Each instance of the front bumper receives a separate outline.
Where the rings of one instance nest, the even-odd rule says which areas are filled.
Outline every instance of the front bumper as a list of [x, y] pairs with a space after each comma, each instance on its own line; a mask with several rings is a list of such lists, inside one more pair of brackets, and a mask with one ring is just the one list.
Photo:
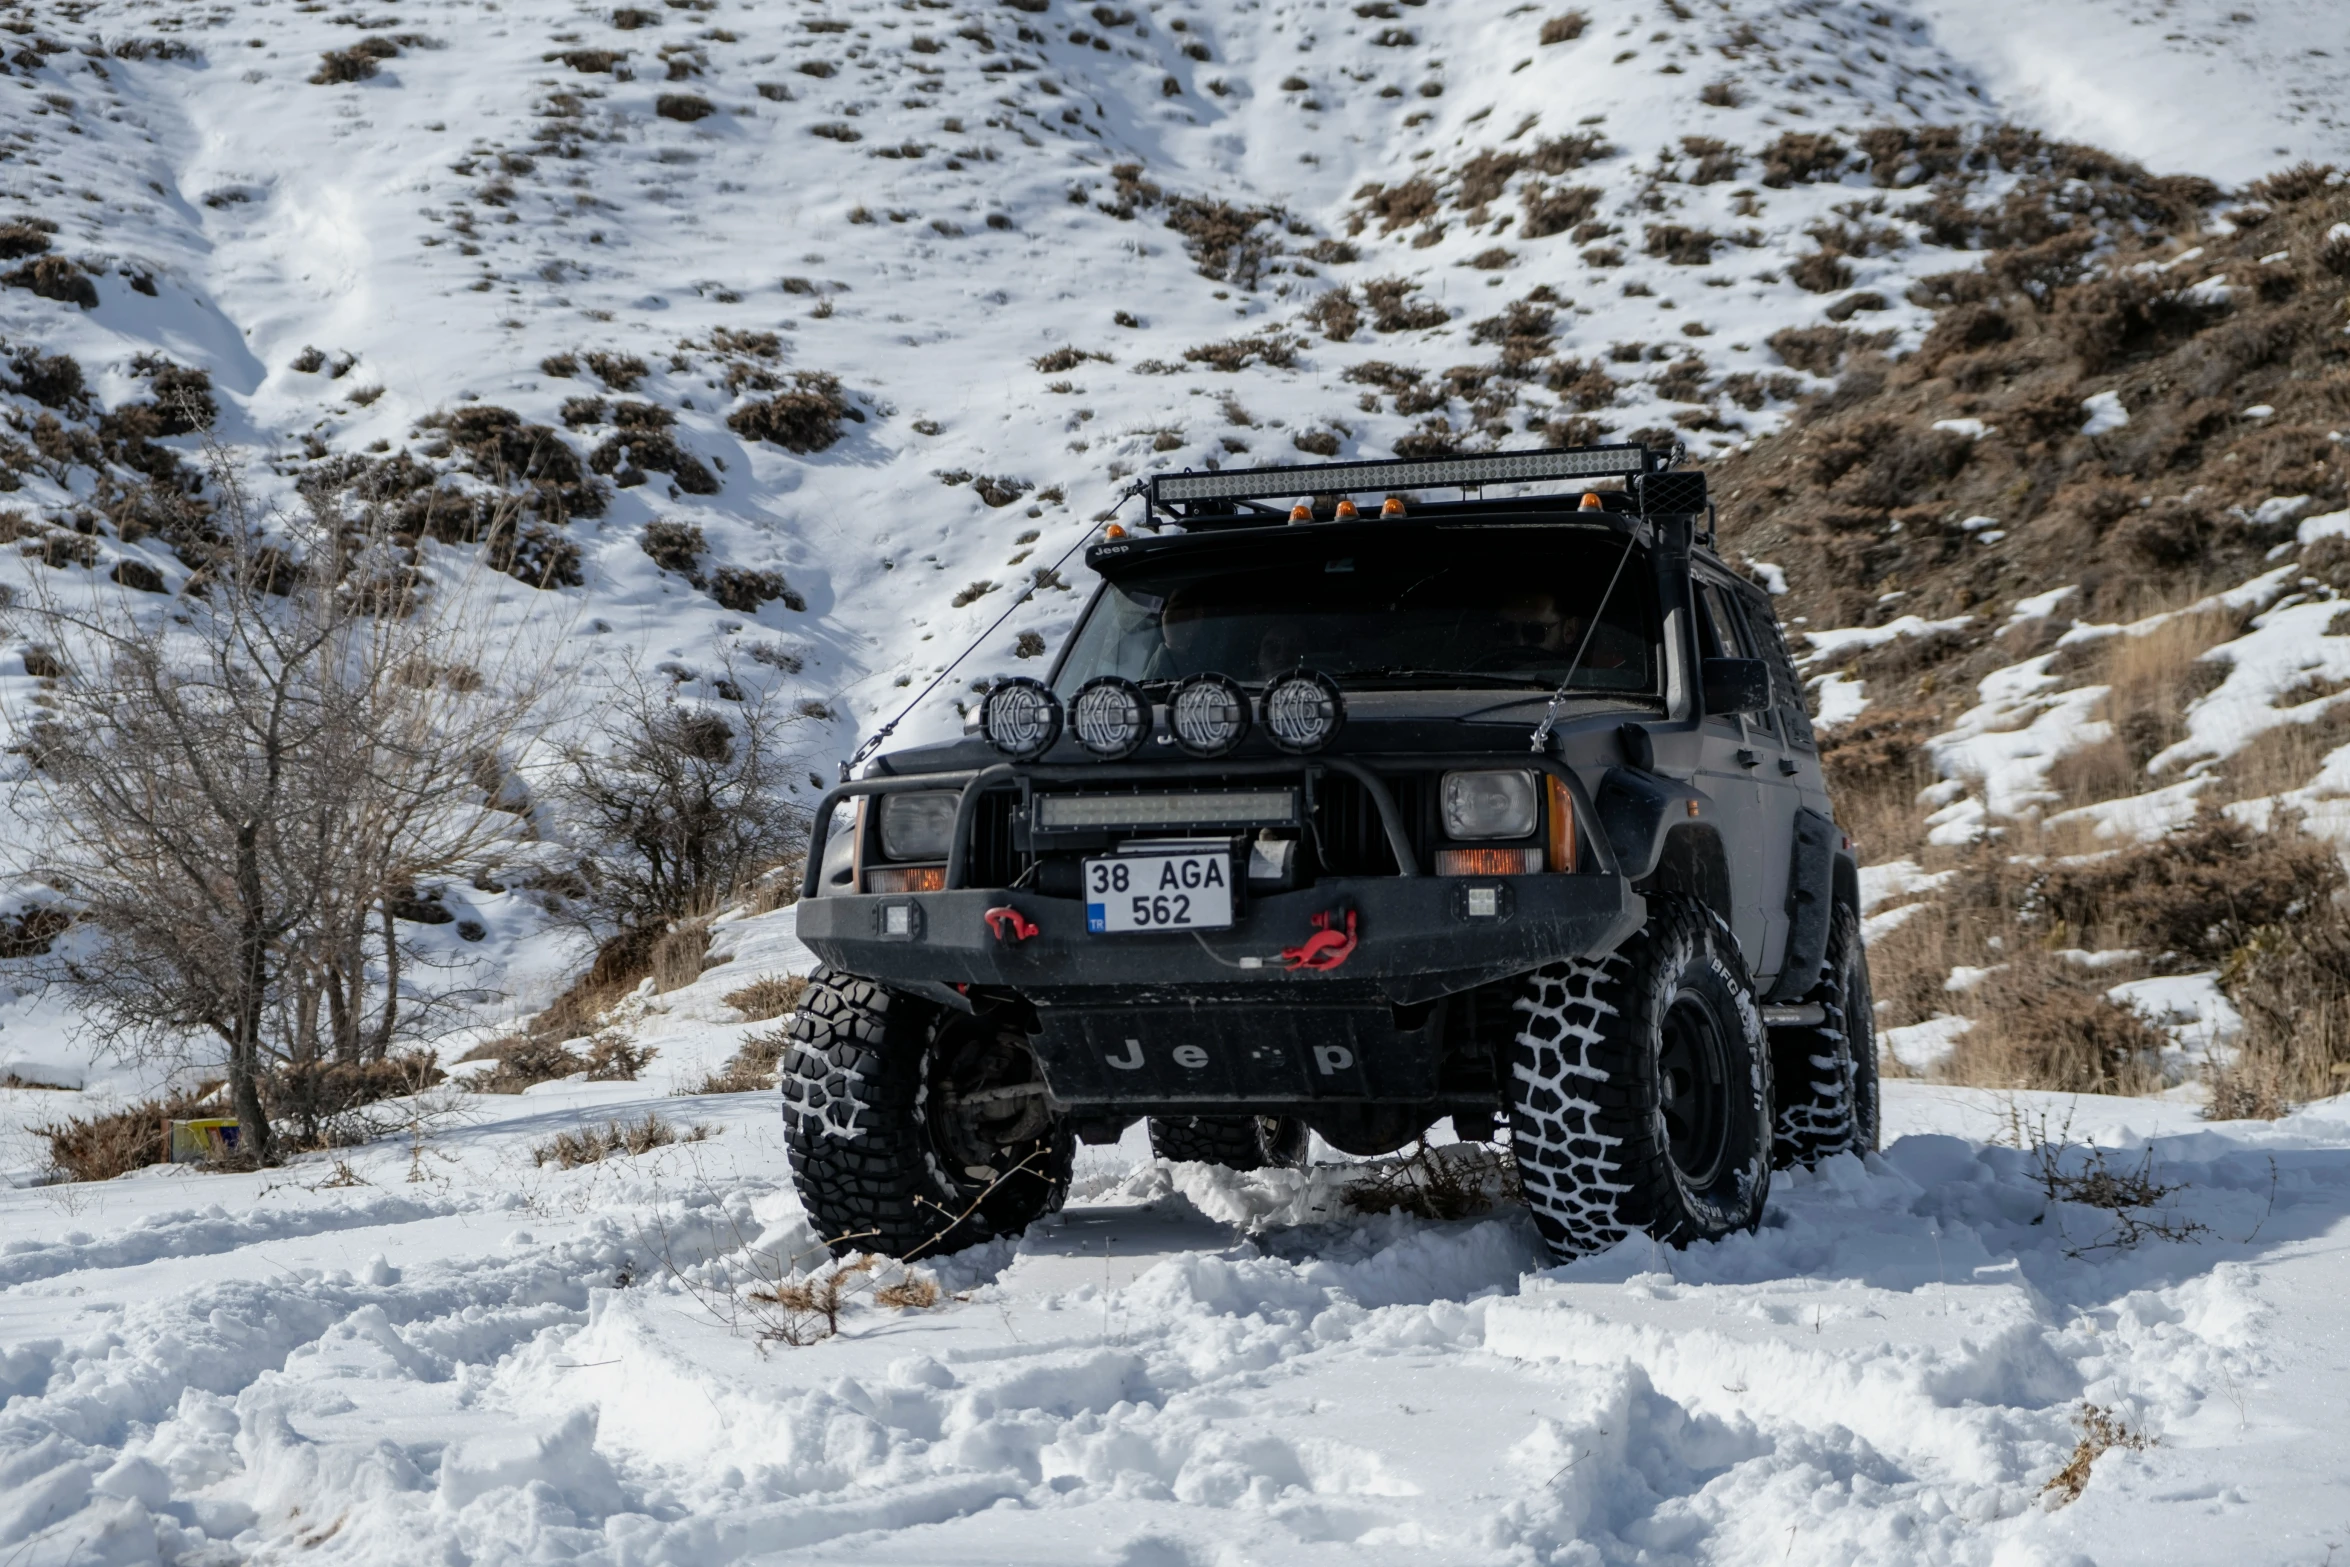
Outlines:
[[[1205, 932], [1090, 934], [1082, 901], [977, 889], [903, 895], [833, 895], [798, 903], [798, 936], [827, 963], [840, 970], [920, 992], [971, 987], [1012, 991], [1041, 1006], [1221, 1002], [1296, 1005], [1412, 1005], [1565, 958], [1610, 952], [1645, 919], [1645, 901], [1620, 877], [1603, 874], [1548, 874], [1492, 879], [1417, 877], [1326, 878], [1310, 889], [1249, 897], [1232, 928]], [[1288, 967], [1281, 954], [1315, 934], [1314, 915], [1354, 910], [1356, 946], [1340, 966], [1324, 971]], [[1500, 888], [1494, 914], [1472, 913], [1471, 889]], [[1013, 908], [1036, 932], [1020, 940], [1012, 920], [987, 921], [989, 910]]]

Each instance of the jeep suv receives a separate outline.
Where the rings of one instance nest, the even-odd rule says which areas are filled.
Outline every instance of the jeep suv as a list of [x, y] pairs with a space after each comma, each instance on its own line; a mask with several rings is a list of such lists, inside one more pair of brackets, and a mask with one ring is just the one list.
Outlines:
[[1077, 1141], [1110, 1142], [1143, 1116], [1158, 1154], [1245, 1168], [1302, 1164], [1311, 1132], [1353, 1156], [1394, 1152], [1445, 1116], [1471, 1140], [1507, 1132], [1527, 1200], [1551, 1252], [1565, 1259], [1642, 1231], [1671, 1244], [1755, 1226], [1773, 1166], [1876, 1146], [1876, 1063], [1852, 844], [1833, 823], [1801, 690], [1767, 596], [1715, 556], [1704, 476], [1636, 445], [1160, 476], [1133, 534], [1111, 525], [1086, 554], [1101, 583], [1047, 678], [995, 681], [964, 739], [889, 752], [826, 796], [815, 818], [798, 933], [823, 961], [799, 1009], [780, 1080], [795, 1180], [808, 1213], [837, 1248], [917, 1256], [1016, 1231], [1062, 1202]]

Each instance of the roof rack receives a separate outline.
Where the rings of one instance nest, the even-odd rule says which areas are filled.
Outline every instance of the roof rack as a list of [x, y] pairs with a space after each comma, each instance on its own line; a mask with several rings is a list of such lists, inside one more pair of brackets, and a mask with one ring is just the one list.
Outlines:
[[1236, 471], [1184, 472], [1154, 477], [1149, 484], [1148, 510], [1181, 521], [1274, 511], [1253, 502], [1335, 492], [1362, 491], [1380, 494], [1408, 490], [1621, 477], [1629, 480], [1645, 514], [1703, 512], [1707, 503], [1702, 472], [1666, 473], [1680, 453], [1659, 453], [1634, 443], [1427, 459], [1400, 459], [1268, 467]]

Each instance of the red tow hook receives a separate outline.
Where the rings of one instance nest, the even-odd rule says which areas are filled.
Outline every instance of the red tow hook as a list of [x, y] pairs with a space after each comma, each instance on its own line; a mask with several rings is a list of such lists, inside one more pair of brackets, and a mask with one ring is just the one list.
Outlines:
[[[1281, 955], [1288, 969], [1334, 970], [1343, 965], [1357, 948], [1357, 912], [1350, 906], [1340, 910], [1319, 912], [1311, 917], [1316, 932], [1298, 946], [1283, 949]], [[1336, 925], [1342, 916], [1343, 932]]]
[[1007, 905], [988, 909], [982, 917], [1000, 944], [1008, 940], [1014, 946], [1040, 933], [1040, 927], [1028, 919], [1015, 907]]

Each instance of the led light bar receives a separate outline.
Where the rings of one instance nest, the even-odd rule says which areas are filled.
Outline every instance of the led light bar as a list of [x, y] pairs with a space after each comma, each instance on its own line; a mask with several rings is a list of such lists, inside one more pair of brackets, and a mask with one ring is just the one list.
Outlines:
[[1236, 828], [1286, 825], [1296, 821], [1296, 792], [1284, 789], [1244, 791], [1097, 795], [1041, 795], [1036, 798], [1037, 826], [1046, 830], [1150, 826], [1213, 827]]
[[1233, 472], [1186, 473], [1156, 477], [1151, 482], [1151, 506], [1226, 500], [1282, 498], [1303, 494], [1345, 491], [1387, 491], [1644, 474], [1659, 461], [1638, 444], [1605, 446], [1422, 460], [1407, 459], [1339, 464], [1281, 466]]

